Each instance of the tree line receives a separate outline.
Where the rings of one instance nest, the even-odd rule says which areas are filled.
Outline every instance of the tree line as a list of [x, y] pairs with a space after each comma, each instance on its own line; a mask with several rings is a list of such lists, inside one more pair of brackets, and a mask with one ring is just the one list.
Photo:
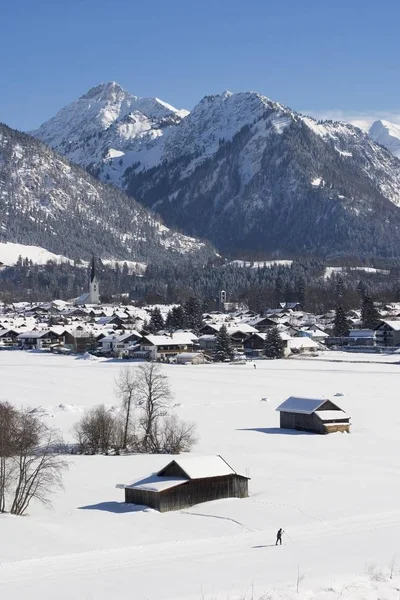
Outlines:
[[[189, 302], [199, 303], [201, 313], [221, 308], [218, 300], [220, 290], [226, 290], [229, 301], [247, 304], [251, 310], [259, 313], [269, 307], [276, 308], [280, 302], [300, 302], [306, 311], [321, 314], [328, 310], [333, 310], [340, 304], [346, 311], [360, 305], [360, 287], [374, 300], [384, 302], [400, 301], [400, 261], [396, 259], [386, 261], [379, 259], [374, 260], [346, 259], [341, 260], [345, 267], [362, 266], [372, 266], [390, 271], [390, 275], [352, 271], [332, 274], [327, 280], [324, 276], [328, 262], [322, 259], [294, 259], [291, 266], [257, 264], [252, 268], [241, 267], [217, 258], [201, 265], [187, 257], [177, 262], [165, 259], [149, 262], [143, 275], [130, 272], [127, 264], [113, 268], [98, 261], [101, 298], [102, 302], [150, 304], [178, 304], [184, 306]], [[0, 269], [0, 301], [7, 303], [29, 300], [33, 302], [48, 301], [58, 298], [67, 300], [79, 296], [88, 289], [88, 270], [78, 263], [74, 265], [49, 263], [42, 266], [32, 264], [28, 259], [21, 258], [17, 265]], [[174, 311], [165, 325], [168, 329], [172, 324], [178, 323], [183, 327], [195, 328], [196, 322], [186, 325], [184, 314]], [[196, 314], [198, 306], [186, 306], [186, 313]]]

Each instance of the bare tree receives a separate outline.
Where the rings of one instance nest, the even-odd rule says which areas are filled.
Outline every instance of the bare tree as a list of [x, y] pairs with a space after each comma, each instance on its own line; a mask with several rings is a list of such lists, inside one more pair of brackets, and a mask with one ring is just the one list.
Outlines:
[[6, 495], [12, 482], [14, 469], [14, 465], [11, 459], [15, 450], [15, 438], [13, 434], [16, 428], [16, 423], [18, 416], [16, 409], [9, 404], [1, 402], [0, 405], [0, 512], [6, 511]]
[[94, 407], [85, 414], [79, 422], [74, 425], [73, 430], [73, 434], [79, 445], [80, 451], [93, 454], [100, 452], [107, 453], [116, 441], [116, 435], [117, 419], [103, 404]]
[[167, 376], [163, 374], [160, 366], [155, 363], [146, 363], [137, 368], [135, 398], [135, 403], [141, 407], [142, 415], [140, 422], [144, 435], [143, 444], [145, 451], [157, 451], [157, 447], [156, 432], [159, 427], [159, 420], [167, 415], [171, 400], [173, 396], [169, 384]]
[[[35, 499], [45, 504], [50, 504], [50, 494], [58, 487], [62, 486], [62, 472], [68, 465], [61, 457], [56, 447], [61, 442], [53, 431], [36, 416], [25, 410], [18, 411], [6, 406], [5, 411], [3, 406], [2, 417], [5, 413], [8, 418], [8, 429], [3, 437], [4, 445], [3, 458], [5, 458], [2, 474], [7, 492], [12, 499], [10, 513], [20, 515], [25, 513], [31, 501]], [[6, 494], [3, 493], [2, 502], [4, 512], [6, 508]]]
[[116, 394], [121, 399], [123, 408], [125, 412], [125, 417], [124, 430], [122, 444], [122, 448], [126, 449], [128, 444], [128, 435], [132, 412], [135, 399], [135, 392], [137, 385], [135, 370], [129, 367], [126, 367], [121, 370], [119, 375], [115, 382], [116, 386]]
[[195, 424], [179, 420], [175, 415], [169, 416], [163, 421], [160, 434], [158, 438], [159, 451], [169, 454], [177, 454], [189, 451], [197, 441], [196, 430]]

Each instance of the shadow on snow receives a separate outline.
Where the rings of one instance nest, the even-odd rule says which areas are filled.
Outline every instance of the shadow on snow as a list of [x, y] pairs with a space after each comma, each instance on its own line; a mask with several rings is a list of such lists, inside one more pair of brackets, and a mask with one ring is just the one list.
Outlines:
[[142, 505], [138, 505], [122, 502], [110, 501], [108, 502], [101, 502], [97, 504], [78, 507], [79, 510], [93, 510], [109, 512], [117, 514], [123, 514], [125, 513], [136, 512], [152, 510], [147, 506]]
[[271, 435], [314, 435], [312, 432], [302, 431], [290, 429], [276, 428], [241, 428], [236, 431], [253, 431]]

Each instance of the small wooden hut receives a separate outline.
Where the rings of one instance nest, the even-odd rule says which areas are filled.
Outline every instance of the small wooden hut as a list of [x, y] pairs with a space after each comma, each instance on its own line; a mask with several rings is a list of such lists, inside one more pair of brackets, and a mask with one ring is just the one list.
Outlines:
[[126, 486], [125, 487], [125, 502], [149, 506], [161, 512], [183, 509], [199, 503], [226, 498], [243, 498], [248, 497], [248, 477], [238, 474], [220, 455], [210, 456], [180, 457], [173, 460], [157, 473]]
[[350, 432], [350, 417], [340, 408], [329, 399], [319, 398], [309, 398], [297, 397], [291, 396], [276, 409], [280, 414], [280, 427], [286, 429], [292, 429], [321, 434], [326, 434], [336, 432]]

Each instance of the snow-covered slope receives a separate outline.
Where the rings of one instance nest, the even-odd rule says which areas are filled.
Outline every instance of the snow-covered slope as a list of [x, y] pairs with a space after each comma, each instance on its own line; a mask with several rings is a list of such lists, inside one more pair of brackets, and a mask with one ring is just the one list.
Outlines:
[[138, 152], [148, 157], [145, 162], [146, 166], [151, 166], [157, 161], [151, 150], [166, 133], [187, 115], [188, 111], [177, 109], [157, 98], [142, 98], [135, 96], [124, 90], [116, 82], [108, 82], [94, 87], [76, 101], [61, 109], [56, 116], [43, 124], [38, 130], [30, 133], [66, 156], [75, 163], [85, 167], [91, 167], [94, 171], [105, 158], [114, 158], [121, 162], [125, 153], [129, 152], [133, 155]]
[[370, 126], [369, 133], [370, 137], [376, 142], [384, 146], [397, 157], [400, 158], [400, 126], [385, 120], [377, 120]]
[[0, 242], [0, 264], [7, 266], [15, 265], [21, 256], [23, 259], [27, 258], [35, 264], [43, 265], [50, 261], [58, 263], [67, 262], [72, 263], [73, 261], [64, 256], [57, 255], [41, 247], [8, 242]]
[[80, 168], [71, 164], [64, 158], [30, 136], [0, 125], [0, 241], [39, 247], [55, 254], [72, 258], [88, 258], [92, 252], [105, 259], [128, 259], [145, 263], [149, 260], [182, 255], [189, 253], [201, 257], [210, 253], [203, 242], [172, 231], [164, 225], [159, 218], [114, 187], [102, 183]]
[[[93, 95], [98, 97], [99, 87], [62, 111], [52, 120], [43, 125], [35, 134], [73, 160], [90, 167], [103, 180], [115, 183], [145, 205], [161, 213], [167, 224], [177, 226], [188, 234], [208, 238], [222, 250], [238, 253], [246, 252], [305, 253], [399, 254], [400, 163], [384, 148], [373, 142], [366, 133], [349, 124], [327, 121], [321, 122], [302, 115], [255, 92], [225, 93], [204, 97], [188, 116], [168, 114], [169, 126], [146, 129], [131, 127], [123, 143], [117, 146], [115, 132], [122, 123], [107, 116], [108, 129], [99, 136], [83, 119]], [[120, 114], [126, 93], [119, 86], [108, 101], [107, 114]], [[71, 126], [62, 124], [68, 118], [79, 127], [79, 145], [71, 134]]]

